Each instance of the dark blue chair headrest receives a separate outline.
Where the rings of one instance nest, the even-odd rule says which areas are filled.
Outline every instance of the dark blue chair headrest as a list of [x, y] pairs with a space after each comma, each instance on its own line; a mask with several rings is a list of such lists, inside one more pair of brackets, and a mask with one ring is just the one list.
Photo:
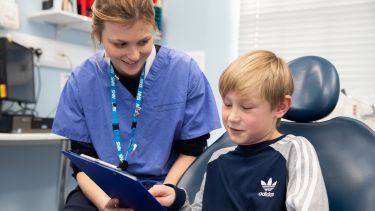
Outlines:
[[330, 62], [323, 58], [315, 56], [304, 56], [291, 61], [288, 64], [293, 76], [294, 84], [294, 92], [292, 96], [293, 102], [291, 107], [284, 117], [285, 119], [297, 122], [309, 122], [318, 120], [330, 114], [335, 107], [337, 103], [340, 92], [339, 77], [336, 68]]

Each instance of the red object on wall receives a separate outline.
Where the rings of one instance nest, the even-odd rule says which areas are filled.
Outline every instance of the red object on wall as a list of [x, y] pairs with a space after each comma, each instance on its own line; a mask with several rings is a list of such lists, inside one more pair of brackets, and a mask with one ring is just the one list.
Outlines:
[[80, 15], [87, 16], [91, 17], [91, 7], [94, 1], [95, 0], [77, 0], [77, 5], [79, 9], [79, 11], [78, 11]]

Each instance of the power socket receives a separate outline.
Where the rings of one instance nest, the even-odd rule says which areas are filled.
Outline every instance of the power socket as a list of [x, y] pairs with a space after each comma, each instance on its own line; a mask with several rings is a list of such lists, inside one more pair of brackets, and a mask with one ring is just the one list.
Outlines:
[[58, 50], [57, 50], [55, 54], [55, 60], [58, 61], [66, 61], [66, 55], [64, 51]]

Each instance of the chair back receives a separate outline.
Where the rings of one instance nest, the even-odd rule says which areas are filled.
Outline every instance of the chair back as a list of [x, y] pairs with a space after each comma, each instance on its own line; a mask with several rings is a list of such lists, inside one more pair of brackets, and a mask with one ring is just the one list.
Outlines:
[[293, 101], [292, 106], [284, 118], [290, 121], [282, 121], [279, 129], [282, 133], [298, 135], [306, 137], [313, 145], [317, 153], [326, 187], [331, 211], [347, 211], [358, 210], [365, 211], [374, 210], [375, 204], [375, 185], [371, 182], [375, 180], [375, 133], [366, 125], [356, 119], [345, 117], [338, 117], [325, 121], [315, 122], [330, 114], [335, 107], [337, 103], [340, 92], [339, 77], [335, 67], [327, 60], [323, 58], [315, 56], [305, 56], [292, 61], [288, 64], [293, 76], [295, 87], [295, 91], [292, 97]]

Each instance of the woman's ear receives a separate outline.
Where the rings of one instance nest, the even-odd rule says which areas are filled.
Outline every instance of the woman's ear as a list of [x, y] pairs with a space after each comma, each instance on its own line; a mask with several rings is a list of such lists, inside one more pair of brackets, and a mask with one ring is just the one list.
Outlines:
[[278, 104], [275, 110], [275, 114], [277, 118], [282, 118], [284, 115], [289, 109], [292, 103], [292, 97], [289, 95], [285, 95], [284, 99]]

